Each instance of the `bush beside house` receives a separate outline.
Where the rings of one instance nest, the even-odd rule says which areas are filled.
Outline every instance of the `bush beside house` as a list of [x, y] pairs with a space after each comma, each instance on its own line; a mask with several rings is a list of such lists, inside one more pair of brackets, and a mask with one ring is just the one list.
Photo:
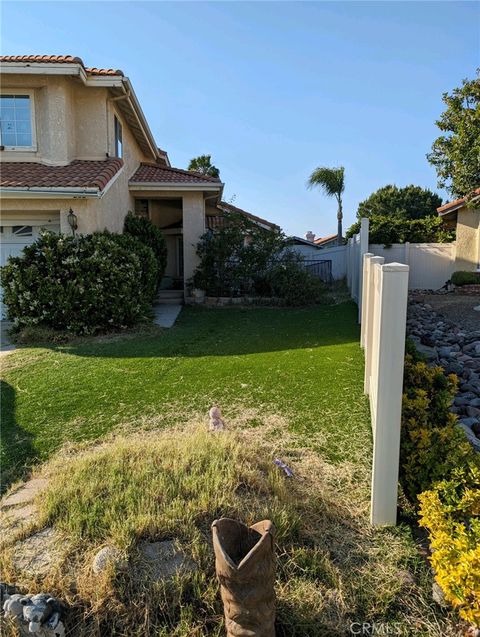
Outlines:
[[157, 277], [159, 283], [163, 277], [167, 262], [167, 248], [165, 239], [160, 229], [155, 226], [149, 219], [139, 216], [129, 212], [125, 218], [124, 227], [124, 233], [134, 237], [148, 247], [152, 249], [157, 261], [158, 272]]
[[287, 305], [305, 305], [319, 302], [325, 294], [325, 285], [317, 278], [305, 270], [302, 264], [302, 257], [288, 248], [285, 237], [279, 229], [264, 229], [242, 215], [234, 212], [226, 212], [223, 217], [222, 226], [213, 233], [207, 231], [196, 248], [200, 263], [188, 285], [204, 290], [208, 296], [223, 297], [238, 297], [243, 296], [274, 297], [282, 301]]
[[4, 301], [9, 317], [18, 328], [37, 325], [68, 331], [77, 334], [90, 334], [133, 325], [145, 314], [155, 294], [158, 278], [158, 264], [152, 250], [133, 237], [105, 232], [74, 238], [45, 232], [37, 242], [25, 248], [22, 256], [11, 258], [1, 271], [1, 283], [4, 289]]

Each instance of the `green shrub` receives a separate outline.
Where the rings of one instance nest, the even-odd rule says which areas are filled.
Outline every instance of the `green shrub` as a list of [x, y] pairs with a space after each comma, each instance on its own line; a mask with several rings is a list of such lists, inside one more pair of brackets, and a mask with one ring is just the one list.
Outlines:
[[455, 271], [451, 277], [451, 281], [454, 285], [459, 286], [467, 285], [472, 284], [480, 284], [480, 272], [460, 271]]
[[434, 488], [419, 495], [420, 505], [420, 524], [428, 529], [432, 554], [430, 558], [435, 574], [435, 578], [442, 589], [447, 601], [457, 608], [461, 617], [475, 625], [480, 626], [480, 471], [478, 465], [470, 464], [452, 471], [450, 479], [438, 483]]
[[[379, 244], [390, 246], [395, 243], [403, 243], [407, 242], [418, 243], [428, 242], [441, 243], [452, 242], [455, 238], [455, 231], [447, 228], [442, 219], [438, 217], [427, 217], [413, 220], [390, 216], [382, 215], [370, 215], [369, 238], [370, 243]], [[347, 239], [358, 233], [360, 229], [360, 220], [351, 226], [347, 231], [346, 236]]]
[[318, 302], [325, 291], [325, 284], [305, 270], [302, 264], [302, 257], [290, 249], [282, 232], [278, 229], [266, 230], [239, 213], [229, 211], [223, 215], [223, 225], [214, 233], [208, 232], [202, 238], [197, 247], [197, 253], [200, 258], [200, 263], [189, 285], [205, 290], [209, 296], [236, 296], [245, 295], [261, 297], [276, 297], [283, 300], [287, 305], [305, 305]]
[[318, 303], [322, 300], [326, 300], [326, 285], [319, 279], [311, 274], [302, 267], [296, 254], [286, 251], [278, 261], [274, 263], [269, 271], [267, 276], [272, 296], [282, 299], [286, 305], [293, 306], [301, 306]]
[[410, 353], [405, 356], [404, 387], [402, 417], [400, 471], [400, 480], [408, 497], [415, 503], [418, 494], [432, 487], [435, 482], [449, 478], [453, 470], [471, 460], [476, 462], [476, 454], [464, 434], [456, 424], [457, 417], [449, 410], [456, 392], [457, 380], [455, 375], [445, 376], [441, 367], [429, 367], [425, 362], [415, 359]]
[[4, 290], [4, 300], [9, 316], [17, 327], [37, 325], [68, 331], [77, 334], [91, 334], [109, 329], [133, 325], [142, 317], [152, 299], [157, 277], [157, 264], [152, 251], [132, 237], [110, 234], [105, 232], [74, 238], [45, 232], [35, 243], [25, 248], [22, 256], [11, 258], [1, 270], [0, 280]]
[[158, 270], [157, 281], [160, 282], [164, 275], [167, 261], [167, 248], [165, 239], [160, 229], [153, 224], [150, 220], [144, 217], [140, 217], [129, 211], [125, 219], [124, 226], [124, 233], [134, 237], [153, 250], [155, 256], [158, 264]]

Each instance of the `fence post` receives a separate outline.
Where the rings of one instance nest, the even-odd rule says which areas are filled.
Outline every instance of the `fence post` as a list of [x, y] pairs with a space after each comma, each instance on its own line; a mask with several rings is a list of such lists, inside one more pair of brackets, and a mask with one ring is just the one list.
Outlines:
[[392, 525], [396, 524], [400, 438], [406, 320], [409, 266], [397, 263], [392, 263], [378, 266], [379, 283], [378, 290], [378, 333], [374, 336], [379, 341], [374, 353], [377, 358], [374, 364], [378, 372], [373, 379], [375, 387], [370, 389], [376, 402], [373, 437], [374, 442], [373, 455], [371, 500], [371, 523], [375, 525]]
[[373, 352], [373, 345], [374, 323], [376, 307], [375, 298], [375, 287], [374, 283], [375, 271], [375, 265], [382, 265], [384, 262], [384, 257], [371, 256], [368, 261], [368, 298], [366, 306], [366, 311], [364, 333], [365, 360], [364, 392], [367, 396], [370, 392], [370, 381]]
[[404, 262], [406, 265], [410, 265], [410, 242], [405, 242], [404, 247]]
[[368, 252], [369, 244], [369, 218], [361, 218], [360, 239], [360, 250], [358, 266], [358, 322], [362, 322], [363, 287], [363, 274], [364, 254]]
[[365, 349], [366, 324], [366, 320], [368, 300], [369, 272], [370, 264], [370, 260], [374, 255], [371, 253], [367, 252], [363, 254], [363, 260], [361, 272], [362, 280], [362, 291], [361, 314], [360, 322], [361, 326], [361, 332], [360, 343], [361, 347]]

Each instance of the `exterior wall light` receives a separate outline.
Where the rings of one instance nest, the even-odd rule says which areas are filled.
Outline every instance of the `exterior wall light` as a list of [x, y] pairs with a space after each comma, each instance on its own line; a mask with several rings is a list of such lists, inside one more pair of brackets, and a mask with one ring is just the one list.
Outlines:
[[72, 234], [73, 238], [75, 236], [75, 232], [78, 228], [78, 224], [77, 215], [73, 212], [72, 208], [70, 208], [67, 216], [67, 220], [72, 230]]

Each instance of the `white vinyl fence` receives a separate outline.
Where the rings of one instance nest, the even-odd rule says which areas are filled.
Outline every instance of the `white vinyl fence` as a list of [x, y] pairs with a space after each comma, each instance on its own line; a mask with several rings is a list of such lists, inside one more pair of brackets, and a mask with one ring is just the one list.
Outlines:
[[363, 267], [362, 274], [363, 302], [361, 309], [361, 345], [365, 351], [365, 367], [364, 390], [369, 397], [373, 440], [373, 450], [370, 521], [374, 525], [396, 525], [399, 459], [406, 318], [408, 291], [409, 265], [397, 263], [384, 264], [384, 258], [367, 253], [362, 256]]
[[348, 241], [345, 246], [337, 246], [320, 250], [318, 256], [323, 259], [330, 259], [332, 263], [332, 275], [335, 280], [346, 278], [353, 298], [358, 302], [361, 295], [361, 257], [366, 251], [385, 258], [385, 263], [400, 262], [410, 266], [409, 289], [439, 289], [449, 280], [455, 269], [455, 263], [456, 247], [455, 243], [413, 243], [395, 244], [387, 248], [381, 244], [368, 244], [368, 219], [362, 219], [360, 232]]

